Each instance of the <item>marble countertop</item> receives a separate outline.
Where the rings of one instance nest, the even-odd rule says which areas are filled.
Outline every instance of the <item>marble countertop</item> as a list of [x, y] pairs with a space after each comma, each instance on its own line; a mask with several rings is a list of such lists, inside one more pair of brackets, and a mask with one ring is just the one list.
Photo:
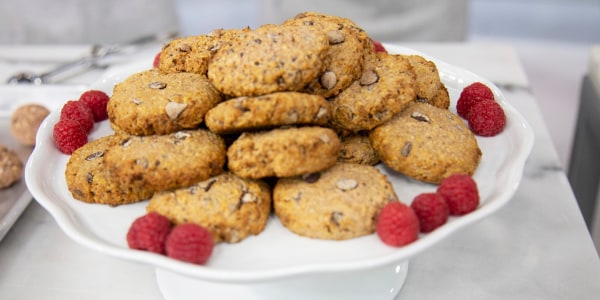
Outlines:
[[[481, 43], [451, 44], [402, 44], [437, 58], [472, 71], [496, 83], [502, 90], [509, 102], [525, 116], [535, 132], [535, 145], [525, 167], [523, 179], [512, 200], [497, 212], [472, 226], [462, 229], [411, 260], [406, 281], [399, 295], [399, 299], [512, 299], [592, 299], [600, 296], [600, 261], [584, 222], [539, 110], [539, 104], [530, 92], [529, 83], [513, 48], [505, 44]], [[156, 275], [154, 267], [113, 258], [79, 245], [67, 237], [52, 218], [36, 201], [32, 201], [0, 243], [0, 299], [164, 299], [156, 283]], [[17, 65], [16, 61], [1, 60], [7, 49], [0, 48], [0, 81]], [[64, 81], [74, 85], [86, 84], [102, 73], [100, 69]], [[67, 48], [72, 53], [83, 53], [82, 47]], [[208, 295], [219, 299], [218, 295]]]

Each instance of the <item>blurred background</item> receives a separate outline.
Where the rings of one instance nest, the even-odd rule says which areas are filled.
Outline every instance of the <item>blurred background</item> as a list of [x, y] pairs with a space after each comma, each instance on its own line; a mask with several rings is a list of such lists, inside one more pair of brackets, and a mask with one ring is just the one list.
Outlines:
[[217, 28], [229, 28], [254, 27], [267, 22], [277, 23], [301, 11], [312, 10], [344, 16], [352, 19], [366, 30], [374, 38], [384, 42], [417, 43], [439, 42], [450, 43], [503, 43], [514, 47], [530, 82], [530, 89], [537, 100], [555, 145], [564, 170], [568, 170], [582, 79], [588, 70], [592, 45], [600, 45], [600, 0], [369, 0], [331, 0], [327, 1], [311, 0], [222, 0], [216, 1], [194, 0], [27, 0], [0, 0], [0, 45], [31, 44], [68, 44], [109, 43], [127, 40], [144, 34], [177, 30], [182, 36], [202, 34]]

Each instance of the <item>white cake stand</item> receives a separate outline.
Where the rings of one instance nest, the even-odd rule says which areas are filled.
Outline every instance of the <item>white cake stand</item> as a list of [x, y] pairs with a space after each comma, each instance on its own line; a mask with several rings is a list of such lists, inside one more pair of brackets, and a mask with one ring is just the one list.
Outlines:
[[395, 265], [350, 272], [299, 275], [272, 281], [265, 281], [246, 283], [226, 283], [207, 281], [193, 278], [162, 269], [156, 269], [156, 277], [160, 291], [166, 300], [189, 300], [202, 299], [237, 300], [241, 299], [248, 300], [278, 300], [282, 299], [291, 300], [310, 300], [331, 299], [357, 300], [372, 299], [391, 300], [396, 298], [406, 280], [408, 268], [408, 260]]

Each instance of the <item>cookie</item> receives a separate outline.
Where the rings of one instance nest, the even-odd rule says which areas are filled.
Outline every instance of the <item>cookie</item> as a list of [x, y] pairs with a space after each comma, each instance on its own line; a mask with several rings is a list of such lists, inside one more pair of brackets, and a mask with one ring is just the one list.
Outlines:
[[122, 185], [141, 185], [146, 190], [154, 192], [188, 186], [200, 181], [221, 173], [225, 162], [225, 145], [221, 137], [205, 129], [179, 131], [166, 135], [138, 136], [121, 136], [114, 146], [109, 149], [105, 155], [105, 163], [112, 174], [118, 177]]
[[216, 242], [238, 243], [249, 236], [260, 234], [265, 228], [271, 209], [271, 189], [267, 184], [259, 180], [243, 179], [227, 171], [219, 175], [197, 183], [189, 187], [157, 193], [150, 200], [146, 209], [150, 212], [154, 211], [167, 217], [173, 224], [194, 223], [207, 228], [212, 234]]
[[428, 103], [439, 108], [445, 109], [449, 109], [450, 105], [450, 98], [449, 93], [445, 85], [442, 83], [439, 90], [438, 94], [432, 99]]
[[280, 92], [256, 97], [240, 97], [228, 100], [220, 103], [206, 114], [205, 121], [208, 128], [213, 132], [221, 134], [234, 133], [252, 130], [270, 128], [283, 125], [325, 125], [329, 122], [330, 108], [330, 104], [321, 96], [295, 92]]
[[334, 165], [338, 157], [341, 145], [338, 136], [332, 129], [321, 127], [292, 127], [254, 133], [244, 133], [230, 145], [227, 151], [228, 169], [237, 175], [245, 178], [286, 177], [321, 171]]
[[284, 21], [283, 25], [308, 26], [312, 27], [326, 34], [330, 45], [326, 53], [326, 66], [324, 72], [309, 84], [305, 92], [321, 95], [327, 98], [338, 94], [356, 80], [360, 77], [364, 61], [365, 49], [364, 41], [361, 40], [361, 29], [349, 19], [310, 12], [298, 14], [295, 18]]
[[390, 119], [415, 99], [415, 78], [408, 60], [403, 56], [379, 52], [367, 59], [361, 78], [353, 83], [332, 100], [333, 111], [331, 118], [331, 125], [338, 130], [346, 130], [352, 132], [357, 132], [365, 130], [370, 130]]
[[409, 177], [425, 182], [438, 184], [445, 178], [455, 173], [473, 174], [479, 164], [482, 154], [474, 135], [465, 124], [460, 117], [448, 110], [439, 108], [425, 103], [413, 102], [412, 104], [392, 119], [371, 131], [369, 137], [382, 162], [391, 168]]
[[247, 33], [244, 37], [222, 45], [220, 50], [214, 55], [209, 63], [207, 76], [220, 92], [231, 97], [250, 96], [258, 96], [283, 91], [300, 91], [309, 83], [322, 73], [325, 66], [324, 62], [329, 44], [326, 34], [307, 26], [287, 26], [265, 25]]
[[161, 51], [160, 57], [159, 68], [163, 73], [172, 73], [185, 72], [206, 75], [208, 68], [208, 63], [212, 56], [220, 49], [222, 44], [238, 38], [251, 29], [245, 28], [243, 29], [217, 29], [207, 34], [184, 37], [174, 39], [164, 45]]
[[428, 103], [438, 107], [447, 109], [450, 103], [447, 90], [441, 81], [439, 73], [436, 64], [432, 61], [426, 59], [419, 55], [405, 55], [411, 65], [415, 74], [415, 90], [417, 98], [420, 101]]
[[138, 202], [149, 198], [153, 193], [153, 191], [148, 190], [139, 184], [132, 184], [124, 185], [120, 183], [119, 179], [111, 174], [106, 166], [104, 157], [108, 149], [119, 141], [118, 137], [114, 135], [108, 135], [87, 143], [73, 152], [68, 161], [66, 166], [65, 175], [67, 186], [73, 198], [88, 203], [92, 203], [105, 204], [113, 206]]
[[151, 69], [133, 74], [121, 82], [116, 84], [107, 106], [108, 116], [113, 127], [132, 135], [168, 134], [180, 130], [197, 128], [203, 121], [207, 111], [221, 101], [221, 95], [204, 76], [192, 73], [179, 73], [165, 74], [155, 69]]
[[50, 111], [44, 106], [37, 104], [27, 104], [17, 108], [11, 115], [11, 120], [10, 131], [13, 137], [22, 144], [28, 146], [34, 146], [35, 144], [37, 132], [39, 127], [45, 118], [49, 115]]
[[364, 133], [355, 134], [341, 137], [341, 147], [340, 154], [338, 160], [340, 162], [353, 163], [371, 165], [375, 165], [380, 161], [378, 156], [376, 152], [372, 146], [370, 142], [368, 134]]
[[0, 189], [3, 189], [9, 187], [16, 182], [22, 178], [23, 174], [23, 163], [17, 154], [12, 150], [1, 144], [0, 145]]
[[345, 240], [370, 234], [374, 232], [378, 214], [387, 203], [399, 200], [386, 176], [373, 166], [347, 163], [338, 163], [331, 168], [324, 171], [306, 176], [279, 179], [273, 190], [273, 201], [275, 214], [286, 228], [298, 235], [313, 238], [333, 240]]

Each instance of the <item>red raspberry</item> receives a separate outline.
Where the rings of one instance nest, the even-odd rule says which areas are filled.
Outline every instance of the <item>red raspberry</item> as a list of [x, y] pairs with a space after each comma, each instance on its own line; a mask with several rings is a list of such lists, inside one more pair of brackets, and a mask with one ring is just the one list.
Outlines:
[[105, 120], [108, 118], [107, 111], [107, 106], [109, 99], [108, 95], [102, 91], [98, 90], [88, 90], [80, 96], [79, 100], [87, 105], [91, 110], [95, 121], [97, 122]]
[[375, 52], [382, 52], [387, 53], [387, 51], [384, 46], [383, 46], [381, 42], [375, 40], [371, 40], [374, 46], [375, 50]]
[[450, 215], [464, 215], [473, 211], [479, 206], [479, 197], [477, 185], [471, 176], [464, 174], [453, 174], [442, 181], [438, 187], [437, 192], [439, 194], [443, 197], [448, 205]]
[[208, 259], [211, 256], [214, 245], [214, 241], [211, 233], [203, 227], [193, 223], [187, 223], [176, 226], [169, 235], [166, 242], [166, 252], [169, 257], [191, 263], [198, 264], [204, 264]]
[[58, 149], [62, 152], [66, 154], [71, 154], [77, 149], [82, 146], [86, 144], [88, 140], [86, 130], [82, 127], [80, 123], [74, 120], [70, 119], [63, 119], [56, 123], [53, 129], [53, 135], [54, 141]]
[[400, 202], [396, 201], [387, 204], [380, 213], [376, 226], [376, 231], [380, 239], [387, 245], [399, 247], [410, 243], [417, 240], [419, 231], [419, 220], [412, 208]]
[[128, 231], [126, 237], [129, 247], [133, 249], [144, 250], [160, 254], [165, 254], [165, 245], [167, 237], [171, 230], [171, 224], [168, 218], [155, 212], [151, 212], [138, 218], [133, 222]]
[[494, 136], [502, 132], [506, 123], [506, 116], [501, 106], [496, 101], [485, 99], [480, 101], [479, 101], [472, 106], [469, 114], [468, 121], [469, 126], [472, 132], [480, 136]]
[[490, 99], [494, 100], [494, 95], [490, 88], [484, 84], [480, 82], [475, 82], [464, 88], [460, 95], [456, 106], [458, 115], [466, 119], [468, 118], [469, 112], [473, 104], [477, 102], [482, 99]]
[[154, 68], [158, 68], [160, 64], [160, 60], [161, 52], [158, 52], [155, 56], [153, 62], [153, 66]]
[[91, 110], [85, 103], [73, 100], [66, 102], [61, 109], [60, 120], [69, 119], [73, 120], [79, 123], [87, 132], [91, 131], [94, 125], [94, 118], [93, 114]]
[[415, 197], [411, 203], [411, 207], [415, 212], [419, 219], [420, 229], [421, 232], [426, 233], [430, 232], [442, 225], [446, 223], [449, 215], [449, 209], [447, 204], [443, 197], [437, 193], [422, 193]]

